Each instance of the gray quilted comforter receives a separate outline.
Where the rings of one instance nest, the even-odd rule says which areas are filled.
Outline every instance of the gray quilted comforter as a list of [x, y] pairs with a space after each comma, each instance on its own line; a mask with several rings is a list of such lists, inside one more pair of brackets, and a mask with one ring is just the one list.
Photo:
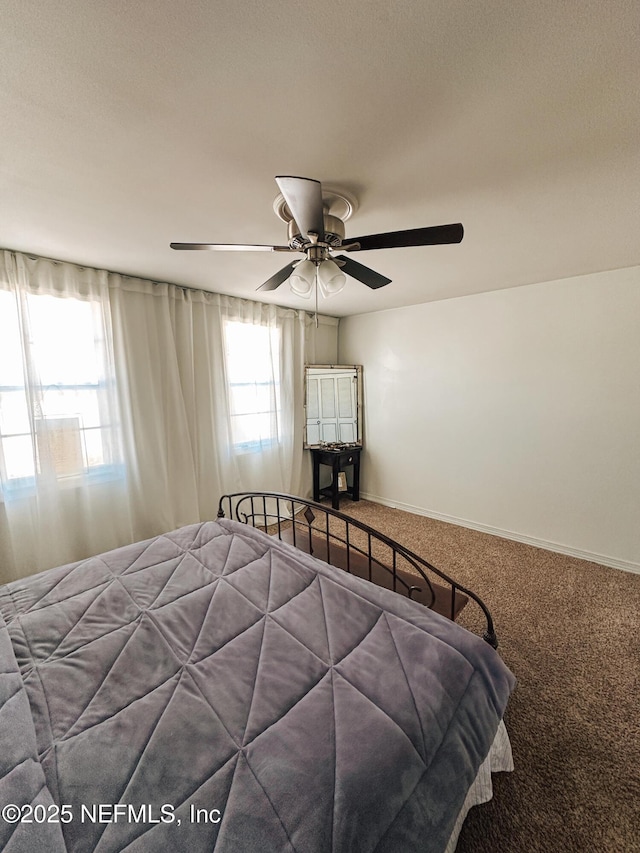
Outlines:
[[319, 562], [244, 525], [224, 520], [194, 525], [0, 588], [0, 850], [16, 851], [179, 851], [336, 853], [442, 851], [467, 790], [491, 744], [515, 679], [487, 643], [418, 604]]

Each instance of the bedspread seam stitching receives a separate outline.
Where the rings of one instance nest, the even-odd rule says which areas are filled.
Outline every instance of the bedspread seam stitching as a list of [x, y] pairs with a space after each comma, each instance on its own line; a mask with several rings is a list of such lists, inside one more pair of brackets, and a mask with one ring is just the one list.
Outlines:
[[388, 617], [387, 613], [385, 611], [385, 620], [387, 624], [390, 638], [393, 645], [401, 667], [413, 704], [417, 719], [419, 724], [423, 742], [423, 746], [425, 750], [425, 758], [426, 756], [426, 743], [425, 734], [421, 718], [419, 713], [415, 696], [411, 687], [403, 661], [398, 649]]
[[363, 692], [345, 676], [343, 672], [336, 670], [337, 674], [364, 699], [384, 715], [395, 728], [401, 732], [408, 741], [420, 762], [427, 769], [427, 763], [416, 748], [408, 734], [397, 721], [393, 719], [390, 715], [373, 700]]
[[280, 815], [279, 814], [264, 787], [256, 775], [247, 758], [243, 750], [243, 756], [247, 766], [259, 786], [262, 790], [265, 796], [272, 808], [289, 842], [294, 853], [297, 853], [297, 849], [293, 843], [285, 826]]
[[[266, 630], [266, 618], [258, 656], [258, 662], [253, 683], [253, 687], [247, 717], [247, 722], [243, 737], [243, 745], [246, 737], [246, 733], [251, 717], [254, 702], [257, 680], [264, 648], [264, 638]], [[269, 582], [267, 592], [267, 608], [270, 594], [272, 576], [271, 573], [271, 554], [269, 554]]]
[[[140, 765], [144, 755], [169, 705], [178, 688], [181, 679], [177, 678], [175, 687], [171, 696], [168, 700], [163, 708], [161, 713], [151, 731], [144, 746], [140, 751], [140, 754], [131, 774], [118, 795], [118, 803], [120, 803], [128, 788], [134, 775], [136, 770]], [[98, 843], [96, 847], [99, 845], [101, 839], [109, 824], [105, 824], [98, 836]]]
[[429, 771], [435, 759], [440, 751], [457, 715], [459, 709], [469, 690], [473, 680], [477, 673], [475, 667], [462, 695], [459, 700], [441, 739], [440, 743], [434, 753], [429, 763], [417, 781], [415, 786], [398, 811], [379, 840], [372, 853], [374, 853], [397, 821], [401, 813], [412, 798], [424, 777]]

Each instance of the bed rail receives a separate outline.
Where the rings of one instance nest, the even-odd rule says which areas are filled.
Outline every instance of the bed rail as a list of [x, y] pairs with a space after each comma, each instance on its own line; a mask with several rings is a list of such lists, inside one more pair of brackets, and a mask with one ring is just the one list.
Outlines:
[[480, 597], [404, 546], [360, 521], [333, 509], [304, 498], [273, 492], [241, 492], [222, 496], [219, 501], [218, 518], [231, 518], [262, 530], [328, 563], [413, 599], [454, 620], [469, 601], [474, 602], [482, 612], [487, 625], [481, 636], [495, 649], [498, 643], [490, 612]]

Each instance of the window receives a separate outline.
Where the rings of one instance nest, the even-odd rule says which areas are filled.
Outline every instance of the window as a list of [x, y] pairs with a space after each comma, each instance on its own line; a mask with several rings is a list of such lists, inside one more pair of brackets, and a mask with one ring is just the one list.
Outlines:
[[280, 332], [277, 328], [241, 322], [230, 321], [225, 324], [225, 346], [232, 442], [236, 449], [247, 451], [258, 450], [279, 441], [280, 404]]
[[117, 450], [117, 425], [113, 423], [113, 383], [109, 378], [101, 305], [94, 300], [31, 294], [24, 295], [28, 332], [20, 322], [15, 297], [10, 291], [0, 290], [0, 480], [4, 496], [17, 495], [33, 488], [40, 476], [54, 477], [61, 485], [76, 485], [81, 477], [93, 480], [114, 477], [120, 455]]

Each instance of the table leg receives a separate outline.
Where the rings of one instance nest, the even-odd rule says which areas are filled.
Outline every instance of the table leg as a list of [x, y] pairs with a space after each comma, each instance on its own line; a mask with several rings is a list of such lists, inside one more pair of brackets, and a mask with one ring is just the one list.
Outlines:
[[360, 453], [354, 455], [353, 472], [352, 498], [355, 502], [359, 500], [360, 470]]
[[320, 464], [315, 454], [311, 454], [313, 455], [313, 500], [319, 503], [320, 499], [320, 483], [319, 466]]

